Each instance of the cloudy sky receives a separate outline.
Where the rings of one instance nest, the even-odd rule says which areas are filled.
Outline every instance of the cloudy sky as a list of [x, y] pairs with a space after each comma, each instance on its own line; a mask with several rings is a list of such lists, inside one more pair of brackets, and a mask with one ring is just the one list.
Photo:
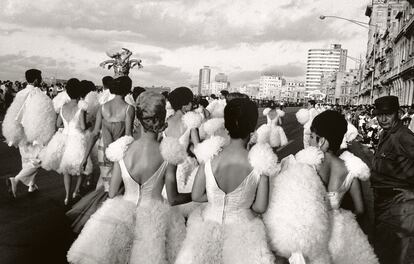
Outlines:
[[[210, 65], [213, 76], [219, 72], [226, 72], [233, 87], [258, 80], [261, 71], [273, 71], [282, 72], [287, 79], [305, 80], [307, 49], [328, 47], [332, 43], [340, 43], [348, 50], [348, 54], [354, 57], [364, 56], [366, 48], [367, 30], [345, 21], [329, 19], [322, 21], [317, 18], [322, 14], [340, 16], [368, 22], [368, 18], [364, 16], [365, 7], [368, 1], [362, 0], [176, 0], [121, 0], [115, 1], [95, 0], [0, 0], [0, 79], [18, 80], [23, 78], [25, 69], [35, 67], [42, 70], [44, 76], [63, 78], [76, 77], [80, 79], [88, 79], [98, 83], [103, 76], [114, 73], [98, 67], [100, 62], [108, 58], [104, 51], [117, 47], [126, 47], [135, 53], [131, 57], [143, 59], [144, 68], [139, 70], [133, 69], [130, 75], [136, 85], [161, 85], [173, 87], [198, 83], [198, 70], [205, 65]], [[355, 62], [348, 60], [348, 67], [355, 67]]]

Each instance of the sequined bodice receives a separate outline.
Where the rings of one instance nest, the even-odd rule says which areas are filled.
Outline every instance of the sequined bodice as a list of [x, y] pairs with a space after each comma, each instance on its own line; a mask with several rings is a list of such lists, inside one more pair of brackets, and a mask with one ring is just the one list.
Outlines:
[[221, 223], [232, 223], [242, 221], [245, 217], [251, 218], [254, 216], [252, 210], [250, 209], [254, 201], [259, 180], [259, 175], [253, 170], [242, 182], [236, 189], [231, 192], [226, 194], [223, 190], [220, 189], [213, 174], [210, 161], [207, 161], [205, 165], [206, 185], [206, 189], [208, 201], [208, 205], [203, 212], [205, 219]]
[[161, 191], [164, 184], [163, 176], [167, 167], [168, 162], [164, 161], [157, 171], [148, 179], [142, 184], [137, 183], [130, 175], [127, 169], [123, 160], [120, 160], [119, 163], [121, 169], [122, 177], [125, 188], [123, 199], [133, 202], [138, 205], [150, 203], [155, 199], [161, 199]]

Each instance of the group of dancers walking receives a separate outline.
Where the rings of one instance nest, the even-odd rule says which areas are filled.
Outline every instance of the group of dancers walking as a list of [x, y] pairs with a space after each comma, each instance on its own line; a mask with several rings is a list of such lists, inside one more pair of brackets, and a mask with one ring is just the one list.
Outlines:
[[[66, 193], [65, 204], [78, 195], [82, 175], [91, 173], [93, 160], [97, 160], [101, 171], [101, 177], [96, 190], [82, 198], [68, 213], [74, 224], [74, 230], [80, 233], [68, 251], [67, 260], [71, 263], [284, 263], [365, 263], [379, 263], [367, 239], [360, 228], [353, 213], [340, 208], [345, 193], [350, 193], [356, 208], [363, 210], [359, 180], [368, 180], [370, 172], [366, 164], [349, 152], [339, 150], [347, 131], [347, 122], [341, 114], [330, 110], [315, 115], [301, 111], [309, 125], [307, 140], [308, 147], [279, 161], [274, 150], [288, 142], [281, 125], [284, 112], [276, 107], [264, 110], [268, 122], [256, 129], [259, 114], [257, 106], [246, 95], [235, 93], [224, 99], [211, 102], [206, 108], [194, 106], [193, 94], [188, 87], [175, 88], [167, 97], [151, 91], [142, 92], [130, 105], [125, 98], [133, 84], [127, 76], [107, 81], [108, 90], [101, 94], [83, 91], [77, 79], [68, 80], [65, 91], [52, 102], [39, 94], [35, 87], [41, 77], [39, 70], [34, 75], [32, 70], [27, 81], [32, 84], [19, 93], [7, 113], [3, 126], [3, 134], [10, 145], [19, 146], [23, 160], [24, 147], [38, 148], [30, 153], [38, 166], [63, 174]], [[77, 177], [74, 192], [70, 191], [72, 177]], [[23, 110], [30, 116], [18, 119]]]

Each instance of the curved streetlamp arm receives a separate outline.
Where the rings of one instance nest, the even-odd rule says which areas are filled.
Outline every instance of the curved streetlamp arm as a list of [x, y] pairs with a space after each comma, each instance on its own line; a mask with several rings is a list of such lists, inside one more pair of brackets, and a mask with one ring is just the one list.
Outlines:
[[323, 20], [326, 18], [334, 18], [344, 20], [355, 24], [365, 28], [367, 29], [371, 26], [378, 28], [378, 25], [366, 23], [366, 22], [359, 21], [357, 20], [349, 19], [337, 16], [328, 16], [322, 15], [319, 17], [322, 21]]

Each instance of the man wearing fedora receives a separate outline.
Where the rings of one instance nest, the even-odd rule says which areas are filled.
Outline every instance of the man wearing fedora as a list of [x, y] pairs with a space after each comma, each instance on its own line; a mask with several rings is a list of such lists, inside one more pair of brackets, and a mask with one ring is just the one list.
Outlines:
[[381, 264], [391, 264], [414, 263], [414, 255], [412, 251], [414, 250], [414, 133], [404, 126], [398, 116], [399, 104], [397, 96], [386, 96], [377, 99], [375, 102], [375, 108], [374, 112], [382, 129], [379, 141], [373, 161], [371, 184], [374, 190], [375, 232], [375, 238], [374, 247]]

